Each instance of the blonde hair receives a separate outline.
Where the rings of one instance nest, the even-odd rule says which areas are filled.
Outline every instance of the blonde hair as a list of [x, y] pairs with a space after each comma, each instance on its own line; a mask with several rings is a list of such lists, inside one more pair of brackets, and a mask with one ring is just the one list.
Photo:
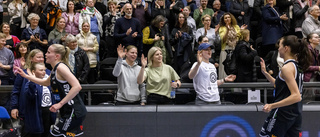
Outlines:
[[243, 40], [247, 38], [250, 34], [250, 31], [247, 29], [241, 29], [240, 31], [240, 35], [239, 40]]
[[65, 24], [66, 22], [65, 18], [61, 17], [59, 17], [57, 18], [55, 24], [56, 22], [55, 28], [57, 29], [58, 27], [58, 23], [61, 19], [65, 20]]
[[70, 68], [69, 61], [69, 57], [70, 49], [67, 47], [60, 44], [54, 44], [50, 46], [54, 48], [53, 49], [55, 53], [60, 55], [61, 56], [60, 61], [65, 64]]
[[206, 18], [208, 17], [211, 21], [211, 16], [207, 14], [205, 14], [201, 19], [202, 23], [205, 19]]
[[6, 34], [2, 33], [0, 33], [0, 39], [5, 39], [6, 38]]
[[24, 66], [25, 69], [31, 68], [33, 62], [31, 62], [32, 58], [37, 54], [40, 53], [44, 54], [43, 53], [41, 50], [38, 49], [34, 49], [28, 54], [25, 65]]
[[153, 62], [152, 57], [153, 59], [153, 57], [156, 52], [157, 51], [158, 51], [162, 52], [161, 48], [157, 47], [152, 47], [148, 52], [148, 58], [149, 62], [148, 60], [148, 66], [151, 67]]
[[37, 65], [41, 65], [44, 66], [46, 65], [42, 62], [37, 62], [39, 63], [32, 63], [31, 68], [30, 66], [30, 71], [36, 70], [37, 69]]

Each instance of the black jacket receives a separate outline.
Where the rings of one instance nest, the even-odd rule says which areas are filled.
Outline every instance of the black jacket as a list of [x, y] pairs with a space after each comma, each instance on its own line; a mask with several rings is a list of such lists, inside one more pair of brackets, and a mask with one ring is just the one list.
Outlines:
[[79, 80], [80, 84], [87, 84], [87, 77], [89, 73], [90, 67], [89, 61], [88, 57], [86, 53], [83, 49], [79, 48], [78, 47], [78, 51], [74, 53], [75, 59], [75, 66], [74, 71], [75, 77]]
[[236, 59], [237, 69], [237, 76], [235, 81], [238, 82], [253, 82], [253, 69], [254, 57], [258, 55], [256, 50], [251, 50], [250, 45], [250, 43], [243, 41], [239, 41], [236, 46], [235, 51], [234, 49], [234, 54], [236, 54], [237, 60]]

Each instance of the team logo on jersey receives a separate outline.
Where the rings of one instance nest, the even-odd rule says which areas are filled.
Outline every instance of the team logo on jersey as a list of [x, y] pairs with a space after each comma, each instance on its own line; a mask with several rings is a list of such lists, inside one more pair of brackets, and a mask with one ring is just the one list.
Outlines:
[[217, 74], [213, 72], [211, 72], [210, 75], [210, 79], [211, 83], [215, 83], [217, 80]]
[[75, 133], [67, 132], [66, 131], [66, 135], [69, 137], [70, 136], [71, 137], [75, 137]]

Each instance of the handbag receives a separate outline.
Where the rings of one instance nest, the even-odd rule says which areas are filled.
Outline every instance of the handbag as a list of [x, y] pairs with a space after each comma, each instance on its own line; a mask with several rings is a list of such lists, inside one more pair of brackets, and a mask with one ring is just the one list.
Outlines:
[[12, 20], [14, 24], [20, 24], [22, 20], [21, 21], [21, 17], [15, 17], [17, 18], [13, 18]]

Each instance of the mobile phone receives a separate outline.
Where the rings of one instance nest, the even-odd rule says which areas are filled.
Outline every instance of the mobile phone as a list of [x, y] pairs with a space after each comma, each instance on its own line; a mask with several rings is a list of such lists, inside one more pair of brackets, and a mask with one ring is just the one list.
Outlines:
[[35, 38], [39, 38], [40, 33], [39, 35], [39, 33], [35, 33], [34, 37], [35, 35]]

